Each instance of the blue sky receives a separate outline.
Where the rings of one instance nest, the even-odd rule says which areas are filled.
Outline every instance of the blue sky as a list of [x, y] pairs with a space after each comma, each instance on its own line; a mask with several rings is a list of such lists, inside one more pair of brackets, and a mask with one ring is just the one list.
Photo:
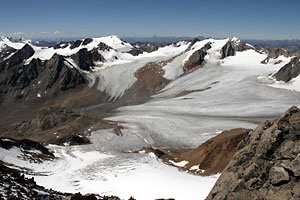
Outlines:
[[45, 0], [0, 0], [1, 9], [0, 16], [0, 34], [5, 34], [15, 36], [22, 36], [28, 38], [53, 38], [76, 37], [91, 37], [109, 35], [113, 34], [121, 37], [130, 36], [201, 36], [221, 37], [236, 36], [243, 39], [300, 39], [300, 0], [259, 0], [208, 0], [204, 1], [200, 0], [185, 0], [181, 1], [173, 0], [105, 0], [53, 0], [49, 1]]

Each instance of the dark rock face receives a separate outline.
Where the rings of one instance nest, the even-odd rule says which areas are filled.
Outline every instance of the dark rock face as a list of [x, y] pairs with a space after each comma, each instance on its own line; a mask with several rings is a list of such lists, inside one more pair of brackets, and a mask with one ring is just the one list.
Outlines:
[[235, 51], [231, 42], [230, 41], [226, 43], [225, 46], [222, 47], [221, 52], [221, 58], [224, 59], [224, 58], [229, 56], [233, 56], [235, 55]]
[[300, 110], [296, 107], [292, 107], [280, 118], [272, 122], [268, 121], [262, 122], [239, 146], [239, 150], [235, 155], [217, 181], [207, 198], [208, 199], [279, 199], [300, 199], [300, 121]]
[[109, 46], [102, 42], [101, 41], [98, 45], [98, 48], [96, 49], [104, 51], [108, 51], [112, 49], [113, 48]]
[[8, 56], [17, 51], [17, 50], [11, 47], [7, 46], [4, 47], [3, 46], [0, 52], [0, 62], [1, 62], [8, 57]]
[[50, 74], [49, 74], [47, 83], [46, 88], [46, 90], [51, 88], [55, 85], [57, 85], [60, 90], [67, 90], [72, 88], [76, 88], [78, 86], [86, 83], [86, 81], [79, 71], [75, 68], [71, 68], [66, 65], [64, 57], [59, 55], [55, 54], [50, 60], [46, 62], [46, 67], [45, 67]]
[[163, 43], [147, 42], [137, 42], [132, 46], [135, 47], [128, 52], [128, 53], [133, 54], [131, 55], [136, 56], [143, 53], [143, 52], [147, 52], [149, 53], [157, 50], [158, 48], [163, 47], [168, 45], [167, 43]]
[[191, 42], [191, 43], [185, 51], [187, 51], [191, 50], [192, 46], [197, 42], [201, 40], [197, 38], [194, 38]]
[[[32, 48], [28, 45], [25, 45], [22, 49], [17, 52], [10, 58], [0, 63], [0, 69], [3, 69], [0, 73], [0, 104], [4, 102], [4, 101], [9, 102], [28, 100], [37, 98], [37, 94], [50, 95], [58, 91], [64, 91], [87, 83], [87, 81], [78, 69], [69, 67], [69, 66], [65, 57], [55, 54], [49, 61], [42, 61], [38, 59], [32, 59], [30, 63], [25, 65], [24, 61], [32, 56], [34, 52]], [[81, 65], [85, 66], [87, 65], [83, 64]]]
[[287, 64], [280, 69], [274, 76], [277, 79], [275, 80], [287, 82], [298, 76], [299, 76], [300, 72], [300, 57], [295, 57]]
[[31, 57], [34, 53], [34, 51], [30, 45], [26, 44], [23, 48], [19, 50], [12, 56], [4, 62], [0, 63], [0, 73], [11, 68], [19, 65], [24, 63], [25, 60]]
[[6, 85], [17, 88], [22, 89], [28, 86], [32, 80], [34, 80], [38, 75], [41, 69], [39, 69], [41, 62], [39, 59], [33, 59], [30, 63], [30, 64], [25, 66], [23, 65], [12, 67], [4, 72], [3, 74], [0, 74], [0, 86], [2, 85]]
[[291, 56], [291, 53], [288, 51], [284, 49], [280, 48], [274, 48], [276, 49], [272, 49], [268, 54], [268, 57], [260, 63], [265, 64], [267, 64], [268, 63], [270, 59], [276, 59], [280, 56], [288, 57]]
[[223, 59], [229, 56], [234, 56], [236, 51], [242, 51], [250, 49], [254, 49], [252, 47], [243, 42], [239, 40], [234, 40], [234, 42], [231, 38], [222, 48], [220, 52], [221, 54], [221, 59]]
[[65, 199], [68, 200], [97, 200], [96, 196], [93, 194], [84, 195], [84, 196], [79, 193], [76, 193], [72, 195]]
[[86, 136], [76, 135], [67, 135], [67, 136], [60, 138], [50, 141], [50, 143], [57, 144], [63, 144], [67, 143], [69, 145], [78, 145], [91, 144], [91, 142]]
[[31, 140], [25, 139], [20, 140], [16, 140], [11, 138], [0, 138], [0, 147], [8, 150], [14, 147], [23, 148], [21, 149], [28, 150], [38, 150], [42, 152], [42, 153], [51, 157], [54, 157], [53, 153], [49, 152], [49, 150], [45, 147], [39, 143]]
[[66, 46], [71, 45], [67, 42], [62, 42], [58, 44], [51, 46], [55, 49], [58, 49], [63, 48], [61, 49], [68, 47]]
[[184, 69], [185, 71], [189, 71], [194, 69], [202, 65], [204, 61], [204, 59], [207, 54], [207, 49], [208, 51], [211, 47], [211, 46], [208, 42], [204, 47], [196, 51], [191, 55], [189, 59], [184, 65]]
[[99, 62], [104, 62], [105, 60], [103, 56], [99, 53], [98, 52], [97, 50], [93, 51], [89, 51], [85, 48], [82, 49], [78, 51], [79, 52], [71, 56], [72, 58], [82, 70], [90, 71], [91, 67], [95, 66], [94, 62], [101, 61]]
[[129, 53], [134, 56], [136, 56], [143, 53], [143, 51], [137, 48], [134, 48], [127, 53]]
[[76, 41], [71, 44], [70, 49], [74, 49], [80, 46], [82, 42], [81, 40], [78, 40]]
[[92, 38], [88, 38], [84, 40], [82, 44], [82, 45], [86, 45], [92, 42], [94, 40]]

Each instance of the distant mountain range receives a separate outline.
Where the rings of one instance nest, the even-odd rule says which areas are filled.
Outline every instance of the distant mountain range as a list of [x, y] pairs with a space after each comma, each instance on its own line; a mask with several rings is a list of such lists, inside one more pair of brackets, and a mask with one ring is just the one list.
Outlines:
[[142, 42], [159, 43], [174, 43], [180, 41], [187, 40], [191, 40], [195, 38], [202, 40], [206, 38], [202, 36], [193, 37], [189, 36], [182, 36], [178, 37], [174, 36], [168, 36], [162, 37], [158, 36], [155, 36], [151, 37], [121, 37], [121, 39], [131, 43]]
[[[163, 44], [175, 43], [179, 41], [187, 40], [191, 40], [195, 38], [202, 40], [206, 38], [212, 38], [214, 37], [195, 36], [197, 37], [187, 36], [153, 36], [151, 37], [120, 37], [120, 39], [133, 44], [140, 42], [142, 43]], [[277, 47], [277, 48], [282, 47], [282, 48], [292, 46], [300, 46], [300, 39], [295, 39], [287, 40], [289, 39], [279, 40], [269, 40], [249, 39], [243, 39], [243, 41], [259, 48], [262, 47], [268, 47], [272, 48]], [[37, 46], [54, 46], [54, 45], [62, 42], [73, 41], [83, 39], [79, 37], [73, 37], [71, 38], [48, 38], [32, 39], [32, 43]], [[21, 41], [25, 39], [23, 38], [11, 38], [11, 40], [16, 41]], [[223, 38], [213, 38], [216, 39], [225, 39]]]

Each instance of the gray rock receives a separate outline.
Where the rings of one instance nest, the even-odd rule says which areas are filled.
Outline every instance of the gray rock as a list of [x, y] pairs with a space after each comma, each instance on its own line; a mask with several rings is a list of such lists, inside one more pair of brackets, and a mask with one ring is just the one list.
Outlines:
[[211, 47], [210, 43], [207, 43], [204, 47], [194, 52], [190, 57], [186, 63], [185, 62], [184, 69], [185, 71], [189, 71], [194, 69], [203, 65], [205, 56], [207, 55], [207, 49], [208, 51]]
[[292, 107], [282, 116], [277, 120], [271, 121], [265, 121], [259, 124], [257, 128], [240, 144], [240, 148], [223, 172], [217, 181], [210, 193], [206, 199], [263, 199], [299, 199], [299, 179], [300, 159], [298, 155], [300, 154], [299, 142], [300, 136], [300, 110], [296, 107]]
[[290, 179], [288, 172], [282, 167], [272, 167], [269, 173], [269, 178], [270, 182], [274, 185], [279, 185], [283, 183], [288, 182]]
[[237, 51], [242, 51], [250, 49], [254, 49], [254, 48], [239, 40], [234, 40], [231, 38], [222, 48], [220, 51], [221, 57], [221, 59], [223, 59], [229, 56], [234, 56]]
[[[288, 57], [291, 56], [291, 53], [288, 51], [284, 49], [280, 48], [276, 48], [274, 49], [269, 52], [268, 53], [268, 57], [261, 62], [262, 64], [266, 64], [268, 63], [270, 59], [276, 59], [280, 56]], [[280, 60], [279, 63], [281, 62]]]
[[289, 161], [291, 160], [285, 160], [281, 162], [281, 166], [288, 170], [296, 177], [300, 177], [300, 155], [295, 158], [296, 159]]
[[275, 77], [277, 81], [281, 81], [288, 82], [294, 78], [298, 76], [299, 76], [300, 72], [300, 57], [295, 57], [287, 64], [282, 67], [274, 76]]
[[71, 57], [79, 67], [80, 68], [83, 70], [90, 71], [91, 69], [91, 67], [95, 66], [95, 62], [100, 61], [100, 62], [104, 62], [105, 60], [103, 56], [96, 50], [89, 51], [85, 48], [82, 49], [77, 52], [77, 53], [72, 55]]

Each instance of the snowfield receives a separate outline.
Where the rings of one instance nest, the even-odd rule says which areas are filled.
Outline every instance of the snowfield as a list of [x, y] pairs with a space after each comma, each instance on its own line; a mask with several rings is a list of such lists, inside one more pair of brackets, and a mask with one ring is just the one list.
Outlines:
[[[53, 161], [46, 161], [42, 164], [30, 163], [20, 160], [18, 156], [21, 152], [15, 149], [8, 151], [0, 149], [1, 160], [21, 167], [26, 167], [36, 173], [34, 177], [38, 184], [57, 190], [66, 192], [99, 193], [103, 195], [116, 195], [127, 200], [131, 195], [139, 200], [153, 200], [157, 198], [173, 198], [177, 200], [196, 199], [204, 199], [216, 181], [218, 176], [204, 177], [192, 175], [170, 166], [165, 165], [152, 154], [138, 153], [132, 153], [144, 147], [153, 147], [165, 149], [188, 149], [195, 148], [221, 131], [236, 128], [255, 128], [260, 121], [267, 119], [273, 119], [279, 116], [292, 105], [300, 106], [300, 77], [295, 78], [289, 83], [276, 82], [268, 77], [289, 62], [290, 58], [284, 58], [280, 57], [276, 60], [272, 60], [267, 64], [260, 64], [268, 55], [252, 50], [237, 52], [235, 56], [220, 59], [220, 50], [227, 43], [229, 39], [220, 40], [208, 39], [197, 42], [188, 50], [190, 42], [181, 42], [161, 48], [156, 51], [133, 56], [127, 52], [133, 47], [129, 44], [123, 42], [115, 36], [99, 38], [94, 38], [92, 43], [71, 50], [69, 46], [64, 49], [55, 50], [52, 48], [44, 49], [40, 47], [34, 47], [35, 53], [32, 58], [49, 59], [55, 53], [62, 55], [69, 56], [83, 48], [90, 50], [102, 42], [112, 47], [112, 50], [99, 52], [106, 58], [107, 63], [98, 63], [93, 72], [86, 72], [93, 83], [97, 77], [99, 81], [98, 89], [110, 95], [112, 101], [118, 100], [136, 81], [135, 72], [150, 62], [158, 62], [175, 58], [162, 68], [166, 71], [163, 77], [171, 81], [168, 85], [152, 97], [150, 101], [139, 105], [123, 106], [106, 119], [116, 121], [123, 126], [122, 136], [117, 136], [113, 130], [100, 130], [93, 132], [91, 138], [92, 144], [79, 146], [49, 146], [58, 158]], [[200, 49], [207, 43], [211, 44], [212, 48], [208, 50], [204, 66], [184, 75], [183, 65], [195, 51]], [[66, 58], [69, 67], [77, 67], [70, 58]], [[182, 166], [188, 164], [183, 161], [173, 165]], [[21, 48], [21, 44], [15, 44], [15, 48]], [[233, 42], [239, 42], [238, 38], [233, 38]], [[276, 64], [280, 58], [281, 63]]]
[[[174, 198], [181, 200], [192, 199], [196, 197], [200, 199], [204, 199], [215, 182], [218, 176], [204, 177], [191, 175], [185, 172], [178, 171], [177, 169], [166, 165], [159, 161], [154, 154], [136, 154], [120, 153], [112, 155], [112, 153], [101, 153], [101, 143], [98, 137], [99, 133], [92, 136], [93, 145], [60, 147], [52, 145], [48, 147], [54, 151], [57, 158], [53, 161], [46, 161], [41, 164], [33, 163], [29, 163], [20, 159], [22, 152], [18, 149], [4, 150], [0, 147], [1, 160], [15, 165], [21, 167], [25, 167], [38, 174], [34, 176], [36, 182], [41, 185], [59, 191], [69, 192], [94, 193], [98, 193], [101, 195], [116, 195], [123, 199], [128, 199], [133, 195], [136, 199], [153, 200], [159, 198]], [[32, 177], [32, 175], [27, 176]]]

